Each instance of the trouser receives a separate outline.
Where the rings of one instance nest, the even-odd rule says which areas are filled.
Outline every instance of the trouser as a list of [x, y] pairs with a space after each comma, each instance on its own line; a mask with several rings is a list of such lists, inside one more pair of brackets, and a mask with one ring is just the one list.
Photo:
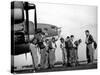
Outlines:
[[90, 45], [87, 45], [86, 50], [87, 61], [88, 63], [92, 63], [94, 59], [94, 58], [93, 54], [94, 56], [92, 44], [88, 44]]
[[75, 49], [75, 65], [78, 65], [79, 64], [78, 59], [78, 49]]
[[71, 66], [72, 58], [72, 49], [67, 49], [67, 65], [70, 66]]
[[46, 53], [46, 58], [45, 67], [48, 68], [49, 64], [48, 60], [50, 60], [48, 58], [49, 56], [47, 51]]
[[76, 50], [73, 48], [69, 50], [70, 55], [69, 56], [69, 62], [71, 66], [75, 66], [77, 61], [77, 59]]
[[67, 53], [65, 48], [62, 48], [62, 56], [63, 62], [65, 65], [67, 58]]
[[40, 63], [41, 67], [42, 68], [46, 68], [46, 49], [44, 48], [42, 49], [40, 49], [41, 59]]
[[69, 65], [69, 61], [70, 53], [69, 49], [66, 49], [67, 53], [67, 62]]
[[49, 64], [50, 66], [54, 66], [55, 60], [55, 51], [56, 50], [53, 49], [49, 50]]
[[37, 49], [31, 49], [32, 60], [34, 61], [32, 61], [35, 68], [39, 67], [38, 66], [38, 60]]
[[73, 49], [73, 62], [71, 62], [75, 65], [73, 66], [76, 66], [78, 61], [77, 49]]

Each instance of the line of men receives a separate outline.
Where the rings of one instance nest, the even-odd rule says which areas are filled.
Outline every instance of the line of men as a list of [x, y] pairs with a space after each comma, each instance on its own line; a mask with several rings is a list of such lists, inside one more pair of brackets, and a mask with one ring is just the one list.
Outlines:
[[76, 42], [73, 41], [74, 37], [74, 35], [72, 35], [69, 37], [68, 35], [65, 41], [64, 42], [64, 38], [60, 38], [61, 43], [60, 48], [62, 49], [63, 55], [63, 65], [65, 65], [66, 67], [66, 61], [65, 61], [67, 57], [67, 66], [75, 66], [78, 64], [78, 50], [77, 52], [79, 44], [81, 43], [81, 39], [74, 41]]
[[[58, 39], [57, 40], [53, 37], [50, 39], [45, 39], [45, 34], [40, 30], [38, 30], [36, 34], [30, 44], [31, 54], [33, 55], [35, 68], [38, 69], [39, 66], [41, 70], [42, 69], [53, 68], [55, 63], [55, 51], [57, 47], [56, 42]], [[61, 41], [60, 47], [62, 51], [62, 55], [63, 63], [64, 66], [77, 66], [78, 64], [78, 48], [79, 44], [83, 41], [80, 39], [75, 41], [75, 42], [73, 41], [74, 37], [74, 35], [70, 35], [72, 36], [67, 36], [66, 40], [63, 39], [65, 38], [60, 38], [60, 43]], [[93, 55], [93, 49], [94, 51], [92, 44], [93, 42], [95, 47], [95, 49], [97, 45], [92, 36], [89, 32], [89, 30], [87, 30], [85, 31], [86, 37], [86, 42], [85, 40], [86, 46], [86, 50], [87, 62], [89, 63], [93, 63], [93, 58], [94, 60]], [[39, 60], [38, 55], [37, 53], [40, 53], [40, 57], [41, 57]], [[40, 59], [40, 63], [38, 66], [38, 62]], [[66, 64], [66, 60], [67, 58], [67, 62]]]

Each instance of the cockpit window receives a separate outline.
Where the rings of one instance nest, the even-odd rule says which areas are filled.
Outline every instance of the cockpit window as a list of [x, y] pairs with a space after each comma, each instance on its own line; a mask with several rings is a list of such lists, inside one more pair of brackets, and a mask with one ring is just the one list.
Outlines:
[[48, 31], [48, 29], [46, 28], [43, 29], [46, 31]]
[[55, 26], [51, 26], [52, 30], [53, 29], [57, 28]]

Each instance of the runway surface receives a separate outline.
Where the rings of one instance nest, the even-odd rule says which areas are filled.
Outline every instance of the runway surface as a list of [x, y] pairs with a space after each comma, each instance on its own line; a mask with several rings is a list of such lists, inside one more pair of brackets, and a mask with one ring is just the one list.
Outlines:
[[91, 69], [96, 69], [97, 67], [97, 63], [93, 63], [95, 64], [81, 64], [77, 66], [73, 67], [69, 67], [60, 65], [58, 67], [56, 64], [54, 68], [42, 69], [33, 70], [32, 68], [29, 68], [21, 70], [16, 70], [13, 72], [18, 74], [25, 73], [34, 73], [35, 71], [35, 73], [48, 72], [61, 71], [67, 71], [78, 70]]

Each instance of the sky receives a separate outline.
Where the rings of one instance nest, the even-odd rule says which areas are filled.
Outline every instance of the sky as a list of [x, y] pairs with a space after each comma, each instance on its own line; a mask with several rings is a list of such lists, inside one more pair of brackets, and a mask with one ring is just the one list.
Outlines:
[[[45, 3], [41, 3], [35, 2], [37, 11], [37, 22], [40, 23], [44, 23], [51, 24], [56, 26], [61, 27], [61, 37], [67, 38], [66, 37], [71, 35], [71, 34], [75, 36], [75, 39], [73, 40], [77, 40], [81, 38], [82, 39], [82, 43], [80, 45], [78, 51], [79, 60], [86, 60], [86, 54], [85, 35], [84, 31], [88, 29], [93, 36], [94, 40], [97, 41], [97, 8], [96, 6], [92, 6], [78, 5], [57, 4]], [[28, 57], [26, 61], [25, 56], [25, 54], [20, 55], [16, 56], [14, 56], [15, 66], [19, 66], [32, 64], [32, 60], [29, 52], [27, 55]], [[59, 47], [60, 42], [59, 41], [55, 42], [57, 43], [58, 47], [55, 54], [56, 56], [56, 61], [62, 61], [62, 53], [60, 48]], [[30, 10], [29, 13], [29, 20], [34, 22], [34, 10]], [[94, 55], [95, 59], [97, 56], [97, 50], [95, 50]], [[33, 1], [32, 3], [34, 3]]]

